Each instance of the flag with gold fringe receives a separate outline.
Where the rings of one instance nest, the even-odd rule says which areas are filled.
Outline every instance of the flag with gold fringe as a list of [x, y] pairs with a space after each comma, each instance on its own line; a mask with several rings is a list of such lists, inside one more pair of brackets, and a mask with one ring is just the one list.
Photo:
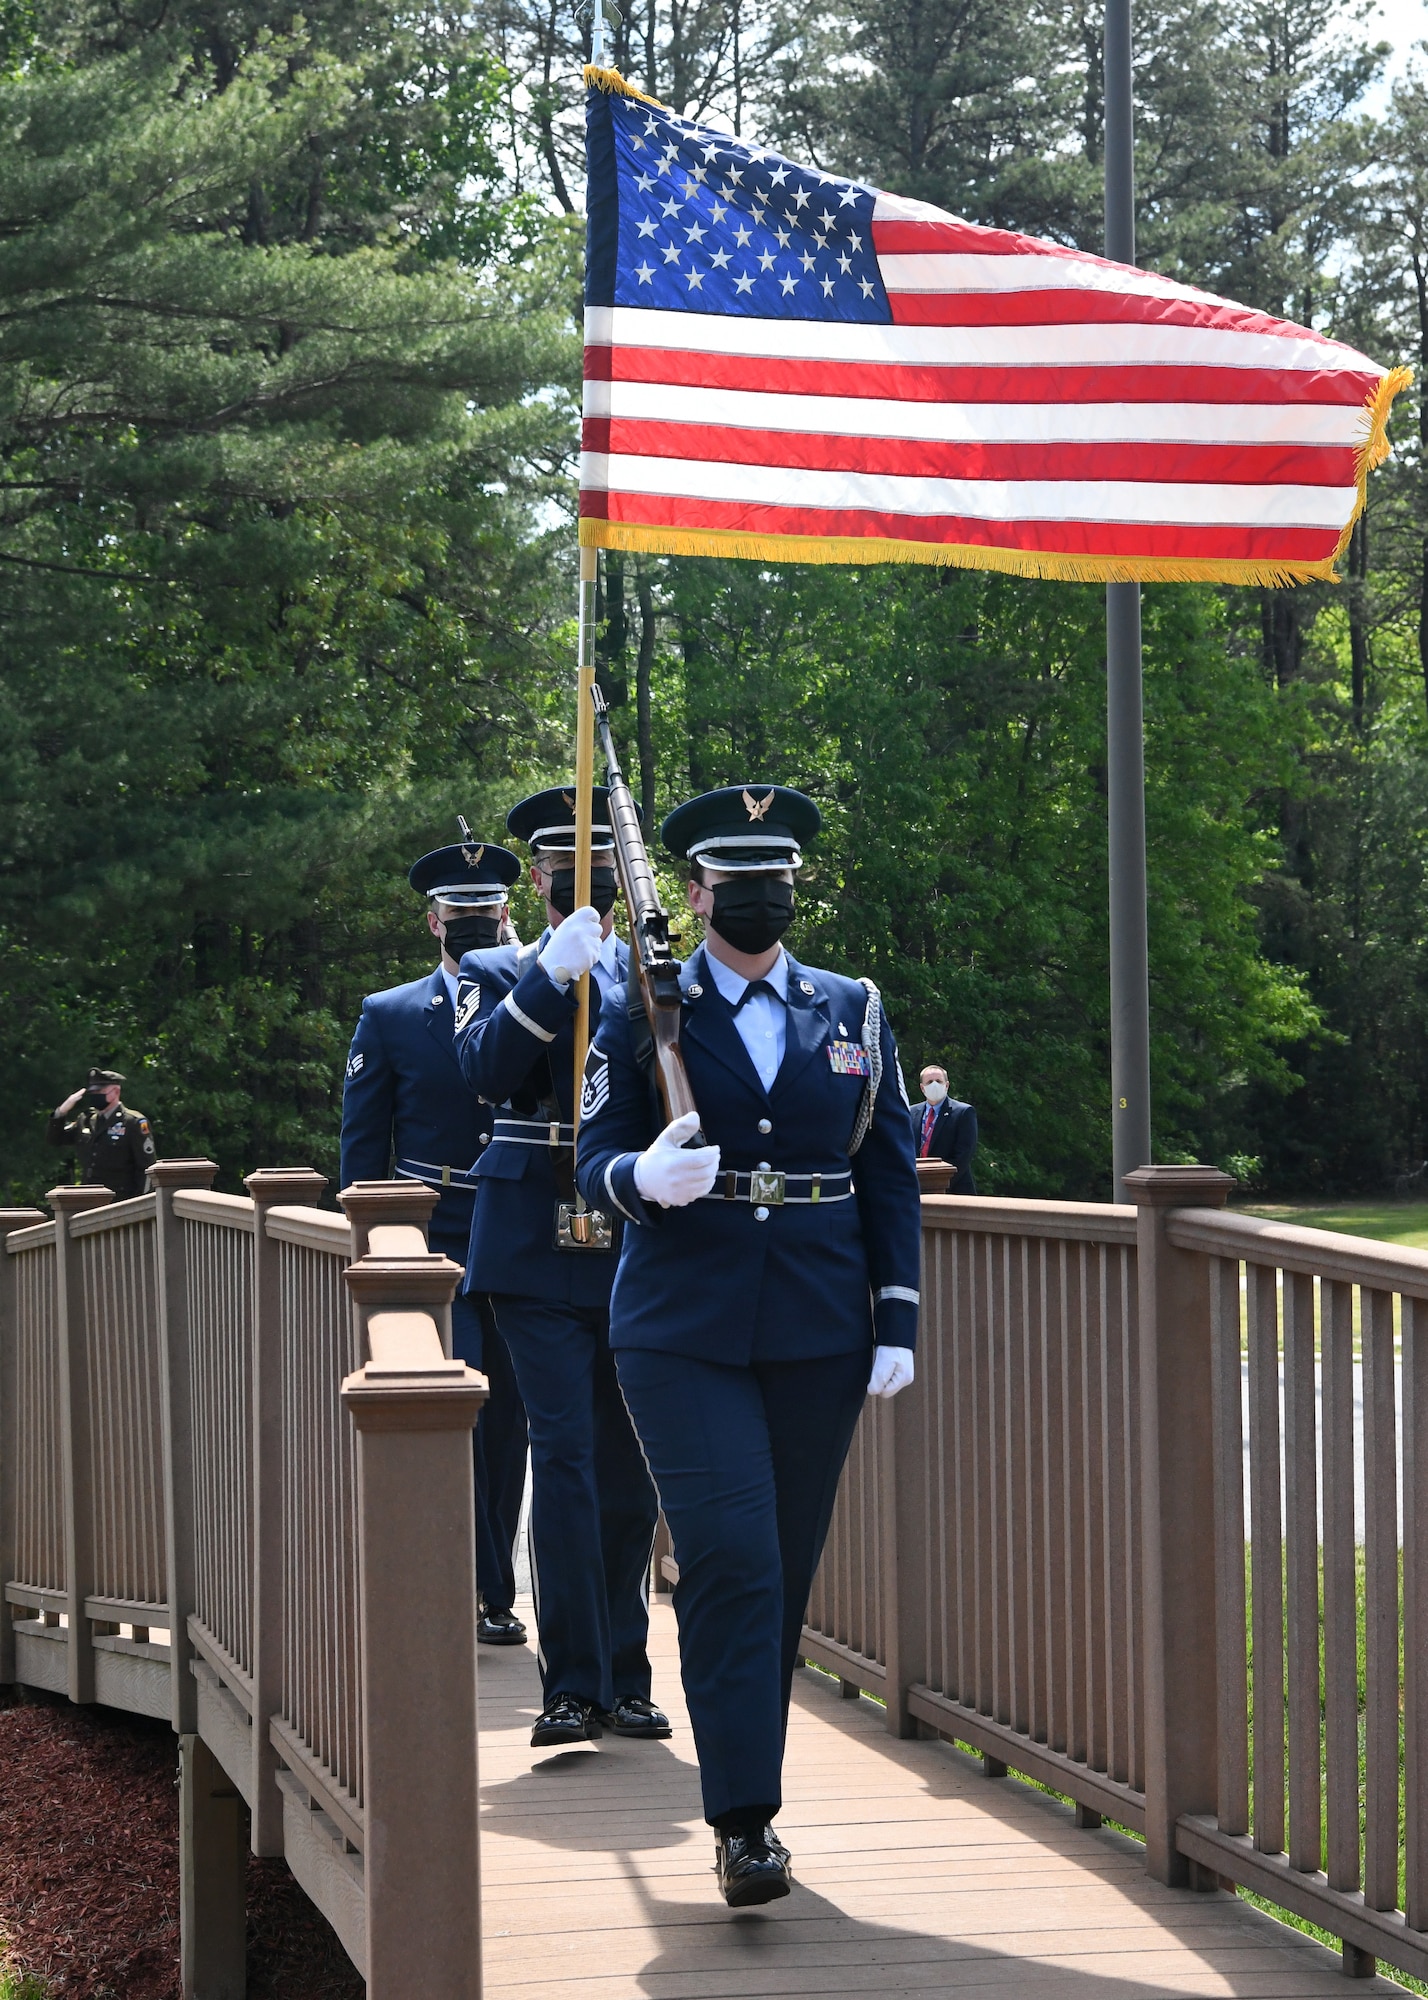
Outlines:
[[1409, 371], [1387, 370], [1340, 342], [1180, 283], [1031, 237], [972, 225], [936, 208], [788, 161], [760, 147], [677, 117], [608, 69], [587, 68], [588, 222], [580, 543], [595, 547], [821, 562], [918, 561], [1084, 580], [1199, 580], [1277, 585], [1333, 576], [1365, 498], [1366, 474], [1387, 455], [1386, 416]]

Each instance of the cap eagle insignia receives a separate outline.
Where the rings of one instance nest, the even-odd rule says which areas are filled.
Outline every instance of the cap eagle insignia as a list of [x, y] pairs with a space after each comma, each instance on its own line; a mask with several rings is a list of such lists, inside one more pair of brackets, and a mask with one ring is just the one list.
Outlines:
[[474, 848], [464, 844], [462, 848], [462, 854], [468, 867], [474, 869], [480, 866], [484, 856], [485, 846], [483, 844]]
[[575, 800], [574, 795], [563, 791], [561, 795], [566, 806], [572, 810], [575, 808]]
[[775, 793], [772, 787], [762, 800], [757, 800], [746, 787], [742, 794], [743, 802], [748, 812], [750, 822], [760, 822], [765, 818], [774, 799]]

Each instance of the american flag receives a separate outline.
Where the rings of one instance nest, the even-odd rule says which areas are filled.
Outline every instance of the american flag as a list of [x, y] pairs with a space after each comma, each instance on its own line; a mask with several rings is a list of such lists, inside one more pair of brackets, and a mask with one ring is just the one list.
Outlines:
[[1195, 579], [1276, 584], [1332, 575], [1364, 499], [1366, 472], [1387, 454], [1387, 409], [1409, 377], [1323, 336], [1176, 282], [1033, 238], [975, 226], [932, 207], [821, 172], [673, 115], [606, 70], [590, 70], [581, 541], [587, 546], [821, 561], [917, 560], [1083, 579]]

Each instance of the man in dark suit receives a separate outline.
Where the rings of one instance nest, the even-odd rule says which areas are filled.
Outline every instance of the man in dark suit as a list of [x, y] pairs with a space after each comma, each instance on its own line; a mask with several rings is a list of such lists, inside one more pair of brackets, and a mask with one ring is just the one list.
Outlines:
[[918, 1158], [940, 1158], [955, 1169], [948, 1193], [971, 1196], [976, 1193], [972, 1164], [978, 1141], [977, 1115], [972, 1104], [949, 1097], [948, 1075], [943, 1067], [934, 1064], [924, 1067], [919, 1077], [924, 1100], [913, 1108]]
[[[465, 1267], [474, 1195], [474, 1170], [491, 1134], [491, 1113], [462, 1086], [455, 1042], [457, 967], [463, 951], [496, 938], [507, 915], [507, 889], [520, 873], [519, 859], [504, 848], [467, 839], [422, 857], [409, 872], [410, 885], [427, 898], [427, 925], [440, 953], [437, 968], [428, 976], [367, 997], [349, 1050], [344, 1087], [340, 1176], [342, 1187], [360, 1180], [417, 1179], [440, 1193], [429, 1227], [429, 1245]], [[513, 1553], [523, 1495], [526, 1458], [526, 1420], [509, 1357], [478, 1294], [468, 1290], [452, 1301], [453, 1353], [487, 1376], [490, 1394], [476, 1426], [473, 1467], [477, 1530], [480, 1641], [489, 1644], [521, 1644], [527, 1633], [513, 1611], [515, 1580]]]
[[531, 946], [470, 951], [460, 967], [457, 1025], [461, 1069], [471, 1090], [496, 1109], [491, 1143], [479, 1160], [467, 1282], [490, 1296], [491, 1311], [511, 1354], [530, 1424], [532, 1499], [529, 1539], [544, 1695], [532, 1745], [581, 1742], [610, 1728], [623, 1736], [668, 1737], [669, 1721], [651, 1701], [647, 1589], [658, 1499], [621, 1395], [609, 1343], [609, 1297], [620, 1253], [620, 1218], [596, 1202], [588, 1213], [575, 1197], [573, 1136], [575, 983], [589, 973], [593, 1015], [603, 994], [624, 987], [629, 953], [613, 934], [615, 878], [607, 792], [595, 788], [592, 905], [574, 907], [574, 789], [557, 787], [521, 802], [508, 816], [507, 830], [530, 845], [532, 881], [546, 904], [549, 926]]
[[826, 1535], [842, 1466], [866, 1394], [892, 1395], [912, 1380], [919, 1293], [920, 1219], [911, 1123], [892, 1034], [869, 984], [797, 963], [782, 947], [802, 845], [821, 823], [813, 801], [781, 786], [723, 788], [678, 808], [661, 828], [667, 847], [688, 861], [690, 907], [704, 920], [705, 940], [681, 970], [681, 1044], [698, 1110], [661, 1127], [624, 990], [607, 996], [583, 1080], [578, 1176], [585, 1197], [627, 1217], [626, 1245], [611, 1303], [611, 1335], [622, 1388], [657, 1482], [673, 1540], [683, 1679], [698, 1750], [706, 1820], [715, 1828], [719, 1888], [733, 1908], [789, 1894], [790, 1857], [770, 1825], [779, 1808], [786, 1716], [809, 1590]]

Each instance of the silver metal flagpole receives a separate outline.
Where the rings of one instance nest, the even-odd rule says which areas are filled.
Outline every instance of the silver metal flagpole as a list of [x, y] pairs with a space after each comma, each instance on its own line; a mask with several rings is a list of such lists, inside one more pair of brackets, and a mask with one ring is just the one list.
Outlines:
[[[1151, 1113], [1145, 806], [1140, 584], [1115, 583], [1107, 585], [1107, 748], [1113, 1175], [1115, 1199], [1125, 1200], [1124, 1175], [1151, 1160]], [[1104, 20], [1105, 255], [1127, 265], [1135, 262], [1131, 0], [1106, 0]]]

